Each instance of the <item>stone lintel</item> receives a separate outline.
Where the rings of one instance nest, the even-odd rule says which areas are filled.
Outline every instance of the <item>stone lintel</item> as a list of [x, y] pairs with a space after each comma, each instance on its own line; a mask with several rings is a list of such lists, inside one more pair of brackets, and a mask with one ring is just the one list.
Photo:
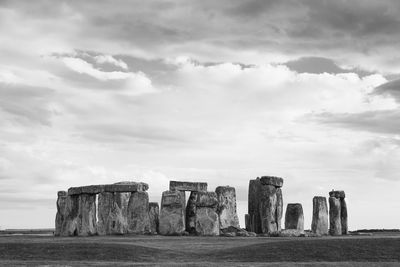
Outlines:
[[341, 190], [333, 190], [329, 192], [329, 196], [331, 197], [340, 198], [345, 198], [345, 192]]
[[260, 179], [261, 184], [266, 185], [272, 185], [276, 187], [282, 187], [283, 185], [283, 178], [272, 176], [262, 176]]
[[67, 192], [65, 191], [58, 191], [57, 194], [58, 197], [62, 197], [67, 196]]
[[175, 181], [170, 181], [170, 183], [169, 187], [171, 191], [177, 190], [182, 191], [189, 191], [206, 192], [207, 190], [207, 183], [203, 182], [193, 182]]
[[93, 185], [77, 187], [72, 187], [68, 189], [68, 195], [90, 194], [98, 194], [104, 192], [130, 192], [145, 191], [148, 189], [148, 185], [145, 183], [133, 183], [133, 182], [129, 184], [117, 184], [97, 185]]

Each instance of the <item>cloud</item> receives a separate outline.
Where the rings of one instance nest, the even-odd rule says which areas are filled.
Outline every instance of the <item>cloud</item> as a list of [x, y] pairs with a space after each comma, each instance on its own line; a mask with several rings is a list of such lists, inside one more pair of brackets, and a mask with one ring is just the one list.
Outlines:
[[129, 69], [128, 68], [127, 64], [120, 59], [118, 60], [113, 57], [114, 56], [108, 55], [97, 55], [99, 56], [95, 56], [94, 58], [98, 64], [100, 64], [109, 63], [119, 67], [125, 70]]
[[397, 80], [393, 80], [381, 85], [376, 88], [375, 87], [374, 93], [377, 94], [388, 95], [396, 99], [398, 103], [399, 101], [400, 103], [400, 79], [395, 79]]

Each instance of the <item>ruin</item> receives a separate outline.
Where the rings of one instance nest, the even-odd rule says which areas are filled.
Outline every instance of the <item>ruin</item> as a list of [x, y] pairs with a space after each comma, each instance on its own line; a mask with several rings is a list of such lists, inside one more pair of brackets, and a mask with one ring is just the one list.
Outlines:
[[331, 235], [344, 235], [348, 234], [348, 226], [347, 209], [347, 205], [345, 199], [345, 191], [338, 191], [332, 190], [329, 194], [329, 209], [330, 227], [329, 231]]
[[[283, 208], [283, 200], [282, 193], [283, 179], [275, 176], [263, 176], [249, 181], [248, 204], [248, 212], [245, 216], [246, 230], [240, 228], [237, 212], [235, 187], [219, 186], [214, 191], [207, 191], [207, 183], [201, 182], [170, 181], [169, 190], [163, 192], [160, 205], [156, 202], [149, 203], [148, 184], [140, 182], [121, 182], [113, 184], [93, 185], [69, 188], [68, 191], [58, 191], [57, 196], [57, 211], [55, 221], [55, 236], [123, 235], [128, 234], [194, 235], [207, 236], [257, 236], [257, 234], [267, 236], [305, 236], [303, 207], [300, 203], [289, 203], [286, 208], [285, 219], [285, 229], [281, 229], [281, 223]], [[313, 198], [313, 214], [311, 228], [313, 236], [348, 234], [347, 209], [344, 191], [336, 191], [332, 190], [329, 194], [329, 220], [327, 201], [325, 197], [317, 196]], [[186, 193], [190, 194], [186, 203]]]
[[279, 177], [269, 176], [261, 176], [263, 177], [250, 180], [249, 185], [248, 210], [248, 214], [246, 217], [246, 230], [251, 232], [267, 234], [272, 234], [281, 231], [281, 223], [283, 208], [283, 200], [281, 188], [283, 185], [283, 179]]

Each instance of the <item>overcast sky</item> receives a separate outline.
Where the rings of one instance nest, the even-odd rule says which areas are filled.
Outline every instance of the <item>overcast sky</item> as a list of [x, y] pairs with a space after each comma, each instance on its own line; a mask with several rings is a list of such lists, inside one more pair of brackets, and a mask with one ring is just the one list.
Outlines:
[[284, 177], [283, 195], [284, 204], [302, 202], [305, 215], [305, 228], [310, 229], [313, 196], [327, 196], [331, 189], [346, 190], [350, 229], [371, 228], [400, 228], [400, 1], [339, 1], [106, 1], [6, 1], [0, 1], [0, 228], [27, 228], [54, 227], [57, 191], [73, 186], [109, 183], [128, 180], [148, 182], [150, 200], [159, 202], [163, 191], [168, 189], [169, 180], [207, 181], [211, 192], [219, 185], [230, 185], [236, 188], [240, 221], [244, 228], [244, 215], [247, 211], [248, 181], [264, 174]]

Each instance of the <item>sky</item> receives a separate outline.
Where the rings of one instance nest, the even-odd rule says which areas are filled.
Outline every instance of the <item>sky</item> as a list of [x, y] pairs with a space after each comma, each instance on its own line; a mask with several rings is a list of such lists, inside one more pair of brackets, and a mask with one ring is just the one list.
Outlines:
[[111, 183], [130, 180], [149, 183], [149, 200], [160, 202], [162, 192], [168, 189], [170, 180], [207, 182], [210, 191], [223, 184], [236, 187], [238, 212], [242, 228], [247, 210], [248, 182], [258, 176], [271, 175], [284, 178], [283, 193], [284, 207], [289, 203], [301, 203], [304, 209], [305, 229], [310, 229], [312, 214], [312, 197], [325, 196], [333, 189], [346, 191], [350, 230], [369, 228], [400, 228], [400, 54], [400, 1], [357, 0], [317, 1], [308, 0], [250, 1], [152, 1], [52, 1], [48, 0], [24, 1], [0, 1], [0, 228], [41, 228], [54, 227], [57, 192], [73, 186]]

